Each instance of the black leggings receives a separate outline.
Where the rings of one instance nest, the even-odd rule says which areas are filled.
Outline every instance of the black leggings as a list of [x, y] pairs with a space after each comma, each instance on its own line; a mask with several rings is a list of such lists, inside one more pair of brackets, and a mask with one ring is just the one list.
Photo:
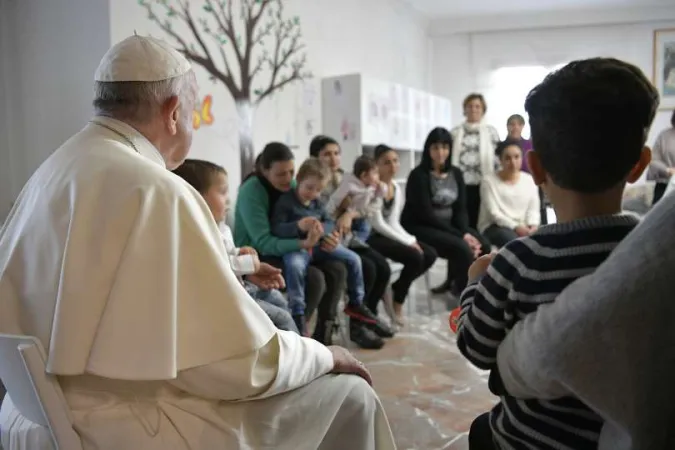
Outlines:
[[483, 233], [486, 239], [490, 241], [491, 244], [497, 247], [501, 248], [509, 242], [513, 240], [518, 238], [518, 234], [513, 230], [509, 228], [503, 227], [493, 224], [488, 227]]
[[[324, 261], [317, 263], [312, 263], [307, 269], [305, 289], [306, 306], [305, 311], [305, 316], [310, 317], [316, 309], [318, 315], [317, 320], [322, 322], [335, 320], [339, 302], [344, 295], [346, 286], [346, 275], [347, 273], [345, 265], [339, 261]], [[261, 256], [261, 260], [276, 267], [283, 269], [283, 262], [280, 257]]]
[[466, 185], [466, 204], [470, 228], [476, 229], [478, 220], [481, 202], [480, 189], [480, 185]]
[[[447, 231], [425, 226], [411, 226], [407, 228], [410, 233], [417, 237], [418, 241], [426, 244], [434, 248], [440, 257], [446, 259], [448, 263], [447, 283], [454, 281], [454, 288], [453, 293], [458, 294], [466, 287], [468, 280], [468, 269], [475, 259], [473, 252], [463, 238], [451, 233]], [[482, 246], [482, 254], [490, 253], [490, 244], [478, 233], [472, 230], [471, 234], [481, 242]]]
[[652, 206], [656, 204], [663, 196], [664, 195], [667, 188], [668, 183], [661, 182], [657, 182], [655, 185], [654, 189], [653, 200]]
[[434, 263], [438, 256], [435, 250], [431, 247], [423, 243], [419, 243], [423, 253], [412, 247], [401, 243], [380, 234], [373, 234], [368, 240], [368, 244], [379, 253], [390, 260], [403, 264], [403, 268], [401, 271], [397, 281], [392, 284], [393, 298], [395, 303], [403, 304], [409, 292], [410, 287], [414, 280], [426, 272]]
[[391, 273], [390, 267], [385, 257], [372, 248], [360, 248], [358, 249], [353, 249], [361, 258], [363, 271], [365, 294], [364, 303], [371, 311], [376, 312], [378, 303], [382, 298], [390, 281]]

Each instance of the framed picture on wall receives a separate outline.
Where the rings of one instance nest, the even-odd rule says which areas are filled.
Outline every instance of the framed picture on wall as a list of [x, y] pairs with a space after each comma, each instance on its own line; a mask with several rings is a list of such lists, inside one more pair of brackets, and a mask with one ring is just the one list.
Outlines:
[[668, 29], [658, 29], [654, 31], [653, 52], [653, 81], [661, 96], [661, 100], [660, 109], [665, 109], [670, 110], [675, 109], [675, 27]]

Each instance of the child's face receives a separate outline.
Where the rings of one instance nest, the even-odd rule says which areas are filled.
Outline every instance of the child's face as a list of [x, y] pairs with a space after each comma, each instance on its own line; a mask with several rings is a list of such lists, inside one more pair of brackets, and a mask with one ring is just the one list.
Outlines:
[[309, 176], [298, 183], [297, 188], [297, 193], [300, 200], [304, 202], [309, 202], [319, 198], [325, 186], [325, 182], [321, 178], [314, 176]]
[[319, 153], [319, 158], [323, 164], [325, 164], [333, 172], [337, 171], [340, 167], [341, 161], [341, 152], [340, 147], [336, 144], [327, 144]]
[[213, 215], [215, 220], [220, 223], [225, 220], [225, 218], [230, 206], [228, 180], [226, 174], [218, 173], [214, 179], [208, 191], [204, 197], [207, 204]]
[[360, 176], [360, 180], [367, 186], [376, 187], [379, 182], [379, 172], [377, 167], [376, 167], [364, 173]]
[[524, 123], [522, 123], [516, 119], [512, 119], [507, 122], [507, 128], [508, 136], [513, 139], [520, 139], [522, 135], [522, 131], [524, 127]]

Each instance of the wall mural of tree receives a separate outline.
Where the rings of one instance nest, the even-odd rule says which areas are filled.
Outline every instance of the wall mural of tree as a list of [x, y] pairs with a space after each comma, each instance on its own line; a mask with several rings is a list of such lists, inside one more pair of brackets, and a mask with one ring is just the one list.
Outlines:
[[[242, 177], [253, 170], [255, 158], [252, 136], [253, 112], [260, 103], [289, 84], [312, 77], [305, 69], [307, 60], [301, 33], [299, 16], [288, 18], [284, 13], [284, 0], [237, 0], [235, 6], [235, 0], [138, 0], [139, 5], [147, 10], [149, 19], [159, 26], [176, 44], [178, 49], [190, 60], [207, 71], [211, 80], [223, 83], [234, 100], [239, 121], [239, 141]], [[181, 21], [190, 31], [190, 37], [182, 36], [174, 26], [175, 21]], [[270, 71], [266, 83], [262, 78], [263, 69]], [[218, 51], [218, 62], [214, 56], [214, 48]], [[199, 2], [201, 9], [195, 7]]]

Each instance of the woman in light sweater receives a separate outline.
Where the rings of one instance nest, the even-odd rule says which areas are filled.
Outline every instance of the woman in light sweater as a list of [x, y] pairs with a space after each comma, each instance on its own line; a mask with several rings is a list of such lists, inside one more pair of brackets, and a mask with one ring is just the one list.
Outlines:
[[370, 221], [373, 231], [367, 242], [372, 248], [390, 260], [403, 264], [403, 268], [396, 282], [392, 283], [394, 320], [399, 324], [403, 324], [402, 317], [402, 308], [413, 281], [426, 272], [434, 263], [438, 255], [432, 247], [420, 242], [403, 228], [399, 221], [404, 201], [404, 195], [394, 179], [399, 169], [399, 161], [398, 154], [391, 148], [385, 145], [378, 145], [375, 149], [374, 155], [379, 171], [379, 177], [384, 189], [383, 197], [377, 199], [370, 217]]
[[495, 127], [487, 124], [482, 120], [488, 107], [484, 98], [481, 94], [473, 93], [467, 96], [463, 103], [464, 114], [466, 118], [465, 122], [451, 130], [453, 142], [451, 166], [459, 168], [462, 173], [466, 187], [466, 204], [470, 227], [476, 229], [481, 202], [480, 191], [480, 185], [484, 176], [494, 173], [497, 167], [497, 162], [495, 156], [495, 149], [500, 140], [499, 135]]
[[508, 140], [499, 144], [496, 152], [502, 167], [499, 172], [484, 177], [481, 186], [481, 208], [479, 218], [478, 229], [494, 246], [501, 247], [510, 241], [522, 236], [526, 236], [537, 230], [540, 223], [540, 202], [538, 189], [531, 175], [521, 171], [523, 152], [519, 142], [514, 140]]
[[671, 117], [671, 127], [664, 130], [658, 135], [653, 148], [652, 157], [652, 161], [647, 176], [648, 180], [656, 181], [654, 192], [653, 204], [657, 203], [664, 194], [668, 185], [670, 179], [675, 173], [675, 110]]

